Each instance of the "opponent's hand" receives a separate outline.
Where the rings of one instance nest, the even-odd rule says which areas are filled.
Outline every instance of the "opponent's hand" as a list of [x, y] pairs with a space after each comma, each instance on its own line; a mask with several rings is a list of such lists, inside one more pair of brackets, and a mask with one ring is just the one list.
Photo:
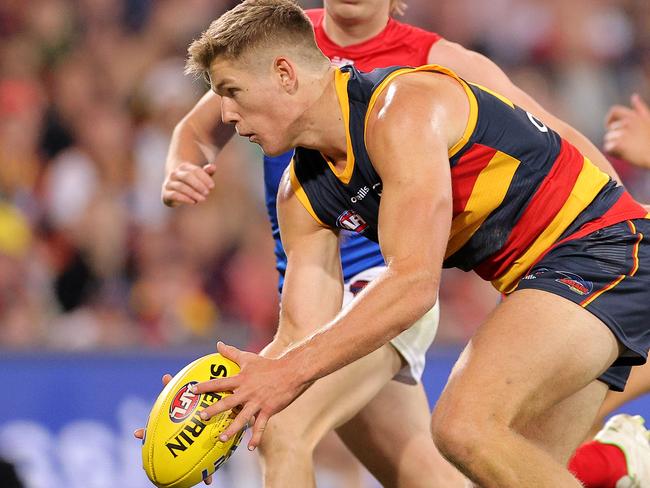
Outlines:
[[199, 166], [188, 162], [183, 162], [176, 167], [166, 178], [163, 184], [161, 197], [164, 204], [171, 207], [175, 207], [181, 204], [191, 204], [191, 205], [205, 201], [210, 192], [215, 186], [212, 177], [216, 171], [216, 166], [210, 163], [203, 166]]
[[[144, 438], [145, 428], [139, 428], [134, 431], [134, 438], [141, 440]], [[172, 380], [172, 375], [168, 374], [164, 374], [162, 378], [162, 382], [163, 388]], [[212, 480], [212, 475], [210, 475], [204, 479], [204, 483], [207, 485], [211, 484]]]
[[295, 371], [285, 360], [264, 358], [256, 354], [241, 351], [236, 348], [219, 342], [216, 347], [219, 353], [238, 364], [241, 369], [240, 373], [231, 377], [211, 380], [194, 385], [190, 390], [194, 393], [217, 392], [231, 392], [233, 393], [201, 411], [201, 417], [206, 420], [220, 413], [240, 406], [241, 409], [231, 424], [219, 437], [222, 442], [227, 440], [245, 427], [250, 422], [253, 426], [251, 439], [248, 444], [248, 449], [252, 451], [258, 446], [269, 418], [293, 402], [309, 385], [300, 383], [296, 378]]
[[608, 153], [641, 167], [650, 168], [650, 108], [637, 93], [631, 96], [631, 107], [616, 105], [611, 108], [606, 118], [606, 125], [607, 131], [604, 137], [604, 150]]

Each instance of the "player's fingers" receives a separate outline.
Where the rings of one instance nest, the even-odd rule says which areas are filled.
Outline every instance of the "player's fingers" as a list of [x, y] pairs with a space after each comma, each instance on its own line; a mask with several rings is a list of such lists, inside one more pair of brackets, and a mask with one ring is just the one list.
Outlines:
[[205, 168], [211, 165], [206, 165], [199, 168], [197, 167], [191, 174], [196, 177], [201, 184], [204, 185], [208, 192], [213, 189], [215, 185], [210, 173]]
[[227, 345], [220, 341], [217, 344], [217, 351], [223, 356], [233, 361], [241, 366], [242, 364], [243, 356], [244, 352], [236, 348], [237, 347]]
[[179, 171], [174, 174], [175, 178], [173, 178], [191, 187], [195, 191], [205, 196], [209, 194], [210, 189], [215, 185], [211, 178], [202, 168], [194, 166], [191, 170], [185, 171]]
[[162, 200], [165, 205], [169, 207], [174, 207], [180, 204], [188, 204], [192, 205], [198, 202], [188, 196], [178, 192], [174, 191], [165, 190], [162, 196]]
[[238, 406], [241, 402], [241, 400], [236, 398], [236, 395], [230, 395], [203, 409], [199, 414], [202, 420], [208, 420], [213, 417], [221, 413], [232, 409]]
[[232, 391], [239, 385], [238, 375], [225, 378], [218, 378], [210, 380], [193, 385], [189, 388], [192, 393], [199, 394], [209, 392], [227, 392]]
[[213, 479], [212, 475], [208, 475], [204, 480], [204, 482], [206, 485], [210, 485], [212, 483]]
[[165, 185], [165, 189], [170, 192], [176, 192], [187, 197], [191, 198], [197, 202], [202, 202], [206, 200], [206, 195], [198, 191], [190, 185], [183, 181], [177, 180], [171, 180]]
[[220, 434], [219, 439], [221, 442], [225, 442], [247, 426], [250, 419], [256, 412], [258, 410], [257, 407], [252, 406], [249, 404], [244, 407], [235, 418], [223, 433]]
[[252, 451], [258, 447], [261, 441], [262, 436], [265, 430], [267, 424], [270, 417], [264, 413], [260, 412], [257, 417], [256, 421], [254, 423], [252, 436], [248, 444], [248, 450]]
[[620, 105], [613, 105], [610, 109], [606, 117], [606, 126], [609, 127], [611, 123], [622, 118], [632, 115], [634, 111], [628, 107]]
[[606, 153], [613, 155], [618, 155], [620, 146], [621, 132], [619, 131], [610, 131], [605, 134], [603, 141], [603, 148]]
[[631, 102], [632, 106], [636, 111], [639, 114], [647, 118], [650, 117], [650, 108], [642, 98], [639, 94], [635, 93], [631, 96]]
[[136, 429], [133, 434], [135, 438], [142, 440], [144, 437], [144, 428], [138, 428], [140, 429]]
[[215, 164], [211, 163], [209, 163], [203, 166], [203, 170], [209, 175], [211, 176], [215, 174], [217, 168]]
[[172, 375], [168, 373], [162, 376], [162, 381], [163, 387], [167, 385], [172, 379]]

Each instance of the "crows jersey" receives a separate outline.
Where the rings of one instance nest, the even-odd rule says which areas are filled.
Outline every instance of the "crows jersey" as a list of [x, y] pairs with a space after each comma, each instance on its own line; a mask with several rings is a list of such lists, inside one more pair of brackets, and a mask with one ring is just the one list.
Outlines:
[[347, 130], [348, 150], [346, 167], [340, 172], [317, 151], [297, 148], [290, 174], [294, 192], [314, 218], [325, 226], [353, 231], [377, 241], [377, 224], [382, 184], [366, 152], [365, 121], [378, 96], [395, 77], [416, 71], [440, 73], [455, 78], [465, 90], [470, 106], [469, 120], [463, 137], [449, 151], [453, 204], [451, 229], [443, 266], [475, 271], [483, 278], [491, 281], [499, 291], [507, 293], [513, 290], [521, 276], [557, 241], [577, 232], [583, 234], [623, 220], [644, 217], [647, 212], [620, 187], [572, 146], [531, 114], [516, 106], [507, 99], [483, 87], [465, 82], [448, 69], [433, 65], [416, 68], [390, 67], [363, 74], [352, 67], [345, 67], [335, 72], [335, 84]]
[[[323, 27], [324, 9], [313, 9], [306, 11], [314, 27], [316, 41], [322, 51], [337, 65], [351, 64], [365, 70], [394, 65], [408, 65], [417, 66], [427, 63], [429, 50], [434, 43], [440, 39], [439, 35], [390, 19], [383, 31], [376, 36], [359, 44], [342, 47], [333, 42], [327, 35]], [[275, 243], [276, 266], [280, 274], [280, 289], [286, 267], [286, 256], [282, 247], [277, 219], [276, 200], [280, 179], [291, 159], [293, 151], [280, 156], [264, 158], [264, 170], [266, 201], [267, 209]], [[378, 245], [355, 233], [343, 233], [341, 237], [341, 257], [344, 277], [346, 281], [353, 276], [371, 267], [384, 264]]]

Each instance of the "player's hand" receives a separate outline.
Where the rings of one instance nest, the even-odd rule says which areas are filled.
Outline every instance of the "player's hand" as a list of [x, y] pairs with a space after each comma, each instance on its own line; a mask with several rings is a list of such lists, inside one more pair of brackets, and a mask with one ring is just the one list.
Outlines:
[[[134, 431], [134, 438], [141, 440], [144, 438], [145, 428], [139, 428]], [[168, 374], [164, 374], [162, 378], [162, 382], [163, 388], [172, 380], [172, 375]], [[212, 480], [212, 475], [210, 475], [204, 479], [204, 483], [207, 485], [211, 484]]]
[[201, 417], [206, 420], [218, 414], [239, 406], [241, 409], [231, 424], [219, 437], [223, 443], [249, 424], [253, 425], [252, 436], [247, 448], [252, 451], [258, 446], [267, 423], [270, 417], [282, 410], [296, 399], [309, 385], [300, 383], [296, 378], [295, 372], [285, 359], [271, 359], [262, 357], [256, 354], [241, 351], [236, 348], [219, 342], [216, 347], [219, 353], [238, 364], [241, 369], [240, 373], [231, 377], [211, 380], [194, 385], [190, 390], [194, 393], [217, 392], [231, 392], [233, 393], [201, 411]]
[[171, 207], [175, 207], [182, 204], [188, 204], [192, 205], [205, 201], [210, 192], [215, 185], [212, 177], [216, 171], [216, 166], [210, 163], [203, 166], [199, 166], [188, 162], [183, 162], [178, 165], [166, 178], [163, 184], [161, 197], [164, 204]]
[[604, 149], [607, 153], [641, 167], [650, 168], [650, 108], [637, 93], [631, 96], [631, 107], [616, 105], [611, 108], [606, 118], [606, 125], [607, 131], [604, 137]]

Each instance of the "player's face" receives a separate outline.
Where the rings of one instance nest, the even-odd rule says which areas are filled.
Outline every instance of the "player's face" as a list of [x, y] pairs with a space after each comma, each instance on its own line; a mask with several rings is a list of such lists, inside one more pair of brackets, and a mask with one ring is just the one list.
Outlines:
[[289, 125], [290, 113], [285, 93], [273, 77], [266, 72], [237, 61], [218, 59], [213, 63], [210, 76], [212, 88], [221, 98], [222, 122], [234, 124], [238, 134], [261, 146], [265, 154], [273, 156], [288, 151], [292, 146], [288, 143], [287, 130]]
[[388, 16], [390, 0], [324, 0], [324, 6], [328, 13], [333, 19], [348, 22], [360, 22], [375, 17], [380, 12], [384, 12]]

